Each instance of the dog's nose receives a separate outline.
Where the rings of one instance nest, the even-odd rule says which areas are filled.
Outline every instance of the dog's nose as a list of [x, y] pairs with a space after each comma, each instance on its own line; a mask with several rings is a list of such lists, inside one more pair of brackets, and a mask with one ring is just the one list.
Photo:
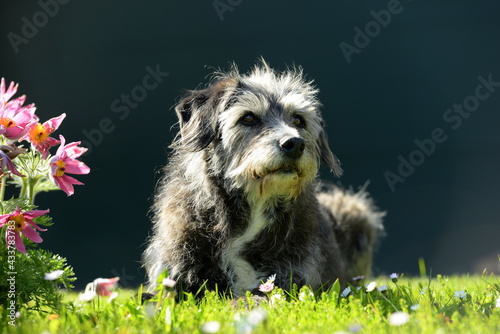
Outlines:
[[302, 139], [297, 137], [294, 137], [290, 138], [285, 138], [281, 140], [280, 139], [279, 145], [281, 150], [288, 156], [292, 158], [296, 159], [301, 157], [305, 148], [305, 141]]

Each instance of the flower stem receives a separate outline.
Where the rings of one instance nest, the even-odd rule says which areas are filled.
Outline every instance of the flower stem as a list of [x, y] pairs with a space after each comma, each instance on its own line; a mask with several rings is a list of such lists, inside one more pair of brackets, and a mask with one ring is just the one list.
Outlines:
[[36, 194], [35, 189], [38, 181], [38, 177], [28, 177], [27, 184], [28, 191], [27, 194], [26, 194], [30, 204], [34, 205], [34, 202]]
[[22, 198], [26, 196], [26, 192], [27, 186], [26, 178], [23, 178], [22, 181], [20, 193], [19, 198]]
[[5, 192], [5, 185], [7, 181], [7, 178], [8, 174], [5, 174], [5, 173], [0, 176], [0, 201], [2, 201], [3, 203]]

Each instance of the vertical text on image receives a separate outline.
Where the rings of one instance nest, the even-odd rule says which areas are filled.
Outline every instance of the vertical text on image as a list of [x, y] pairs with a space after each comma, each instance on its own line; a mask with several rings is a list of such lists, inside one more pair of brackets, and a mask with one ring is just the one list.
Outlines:
[[9, 319], [8, 324], [15, 327], [16, 323], [15, 322], [17, 318], [16, 313], [16, 276], [17, 272], [15, 270], [15, 235], [16, 237], [15, 228], [15, 221], [10, 220], [8, 223], [6, 233], [7, 249], [7, 263], [8, 267], [7, 276], [7, 281], [8, 285], [7, 294], [8, 301], [7, 312], [8, 312], [7, 317]]

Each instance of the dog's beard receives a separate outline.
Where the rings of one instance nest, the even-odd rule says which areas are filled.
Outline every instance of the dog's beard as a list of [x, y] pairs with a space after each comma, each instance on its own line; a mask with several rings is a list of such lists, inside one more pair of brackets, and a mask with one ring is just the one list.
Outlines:
[[272, 168], [259, 168], [251, 170], [252, 176], [250, 180], [247, 180], [247, 192], [252, 194], [256, 197], [261, 198], [267, 198], [276, 196], [294, 199], [299, 195], [301, 188], [301, 181], [304, 177], [303, 171], [297, 168], [297, 166], [293, 164], [286, 164]]
[[233, 186], [244, 190], [250, 199], [257, 200], [269, 200], [275, 198], [286, 200], [292, 200], [296, 199], [306, 186], [310, 184], [316, 177], [319, 162], [315, 157], [309, 154], [305, 154], [299, 159], [292, 161], [285, 160], [278, 154], [268, 154], [268, 159], [265, 158], [266, 154], [260, 155], [256, 153], [249, 156], [242, 160], [238, 167], [231, 172], [230, 176], [233, 180]]

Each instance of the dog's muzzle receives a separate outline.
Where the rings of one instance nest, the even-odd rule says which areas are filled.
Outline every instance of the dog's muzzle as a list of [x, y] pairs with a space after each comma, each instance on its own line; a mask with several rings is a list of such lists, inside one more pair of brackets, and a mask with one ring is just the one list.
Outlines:
[[286, 174], [294, 175], [301, 177], [302, 175], [302, 171], [299, 167], [298, 161], [302, 156], [305, 149], [305, 143], [304, 139], [297, 137], [286, 137], [282, 139], [277, 144], [285, 159], [278, 165], [253, 171], [253, 178], [258, 179], [264, 178], [269, 175]]

